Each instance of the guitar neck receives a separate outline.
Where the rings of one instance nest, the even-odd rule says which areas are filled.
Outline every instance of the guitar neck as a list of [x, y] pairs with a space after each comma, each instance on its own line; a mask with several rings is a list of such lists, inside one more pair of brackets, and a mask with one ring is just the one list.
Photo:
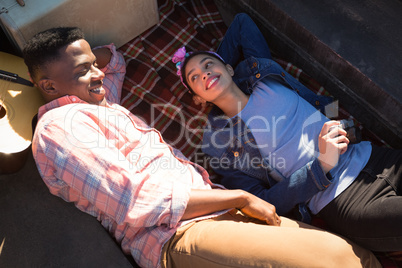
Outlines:
[[33, 87], [34, 85], [29, 81], [19, 76], [18, 74], [9, 72], [2, 70], [0, 70], [0, 79], [2, 79], [11, 82], [18, 83], [20, 84], [29, 86]]

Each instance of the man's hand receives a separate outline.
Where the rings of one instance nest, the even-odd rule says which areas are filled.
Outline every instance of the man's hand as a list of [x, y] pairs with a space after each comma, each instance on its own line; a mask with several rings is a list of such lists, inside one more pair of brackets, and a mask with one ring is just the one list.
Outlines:
[[347, 132], [343, 129], [339, 127], [335, 127], [330, 130], [331, 126], [338, 126], [340, 121], [329, 121], [324, 124], [322, 129], [319, 135], [318, 142], [319, 149], [320, 153], [318, 159], [323, 169], [324, 173], [328, 173], [331, 169], [337, 165], [339, 158], [341, 154], [345, 153], [348, 147], [349, 141], [346, 137]]
[[96, 58], [96, 60], [97, 68], [101, 69], [105, 67], [110, 61], [112, 56], [112, 53], [109, 48], [103, 47], [92, 50], [92, 51]]
[[246, 199], [244, 203], [238, 208], [246, 215], [250, 217], [258, 219], [265, 222], [270, 225], [280, 226], [281, 221], [280, 217], [276, 213], [276, 207], [271, 204], [251, 194], [246, 193]]
[[233, 209], [235, 208], [241, 210], [246, 215], [265, 222], [270, 225], [279, 226], [281, 222], [280, 218], [276, 213], [275, 207], [267, 202], [249, 193], [242, 190], [220, 190], [214, 189], [212, 190], [192, 190], [191, 192], [190, 199], [187, 205], [186, 211], [182, 217], [182, 220], [189, 219], [227, 209]]

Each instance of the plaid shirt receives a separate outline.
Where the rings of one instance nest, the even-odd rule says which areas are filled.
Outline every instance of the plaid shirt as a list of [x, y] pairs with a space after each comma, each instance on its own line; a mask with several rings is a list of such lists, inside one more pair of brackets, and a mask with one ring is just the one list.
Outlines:
[[[182, 222], [180, 220], [186, 208], [191, 189], [210, 189], [214, 187], [204, 169], [188, 161], [180, 153], [164, 142], [159, 132], [148, 126], [122, 106], [108, 102], [106, 106], [91, 105], [74, 96], [64, 96], [39, 108], [38, 121], [32, 144], [33, 154], [39, 171], [51, 193], [69, 202], [74, 202], [79, 209], [97, 218], [107, 230], [113, 234], [126, 254], [131, 254], [141, 267], [160, 267], [160, 255], [164, 243], [170, 239], [177, 229], [190, 221]], [[110, 63], [104, 70], [106, 76], [104, 84], [109, 100], [118, 100], [124, 76], [125, 66], [124, 60], [120, 54], [116, 52], [114, 46], [108, 46], [114, 54]], [[196, 220], [214, 216], [209, 215]]]

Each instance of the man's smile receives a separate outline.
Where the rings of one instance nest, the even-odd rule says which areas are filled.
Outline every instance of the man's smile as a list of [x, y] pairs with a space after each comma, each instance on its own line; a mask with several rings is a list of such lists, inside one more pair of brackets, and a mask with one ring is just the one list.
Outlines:
[[103, 90], [104, 91], [102, 86], [95, 88], [90, 90], [90, 92], [97, 94], [102, 94]]
[[90, 89], [89, 91], [95, 94], [100, 94], [104, 95], [105, 94], [105, 90], [103, 88], [103, 81], [101, 80], [97, 82], [95, 86], [94, 84], [95, 87]]

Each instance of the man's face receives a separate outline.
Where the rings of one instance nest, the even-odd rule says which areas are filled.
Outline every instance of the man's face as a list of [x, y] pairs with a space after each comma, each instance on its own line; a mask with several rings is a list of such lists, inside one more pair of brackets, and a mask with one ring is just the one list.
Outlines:
[[53, 97], [57, 98], [67, 95], [74, 95], [91, 104], [102, 104], [104, 101], [105, 91], [102, 86], [103, 83], [104, 73], [97, 68], [95, 55], [92, 52], [90, 46], [87, 41], [81, 39], [70, 44], [60, 50], [60, 57], [48, 65], [47, 71], [47, 78], [51, 80], [55, 95]]

